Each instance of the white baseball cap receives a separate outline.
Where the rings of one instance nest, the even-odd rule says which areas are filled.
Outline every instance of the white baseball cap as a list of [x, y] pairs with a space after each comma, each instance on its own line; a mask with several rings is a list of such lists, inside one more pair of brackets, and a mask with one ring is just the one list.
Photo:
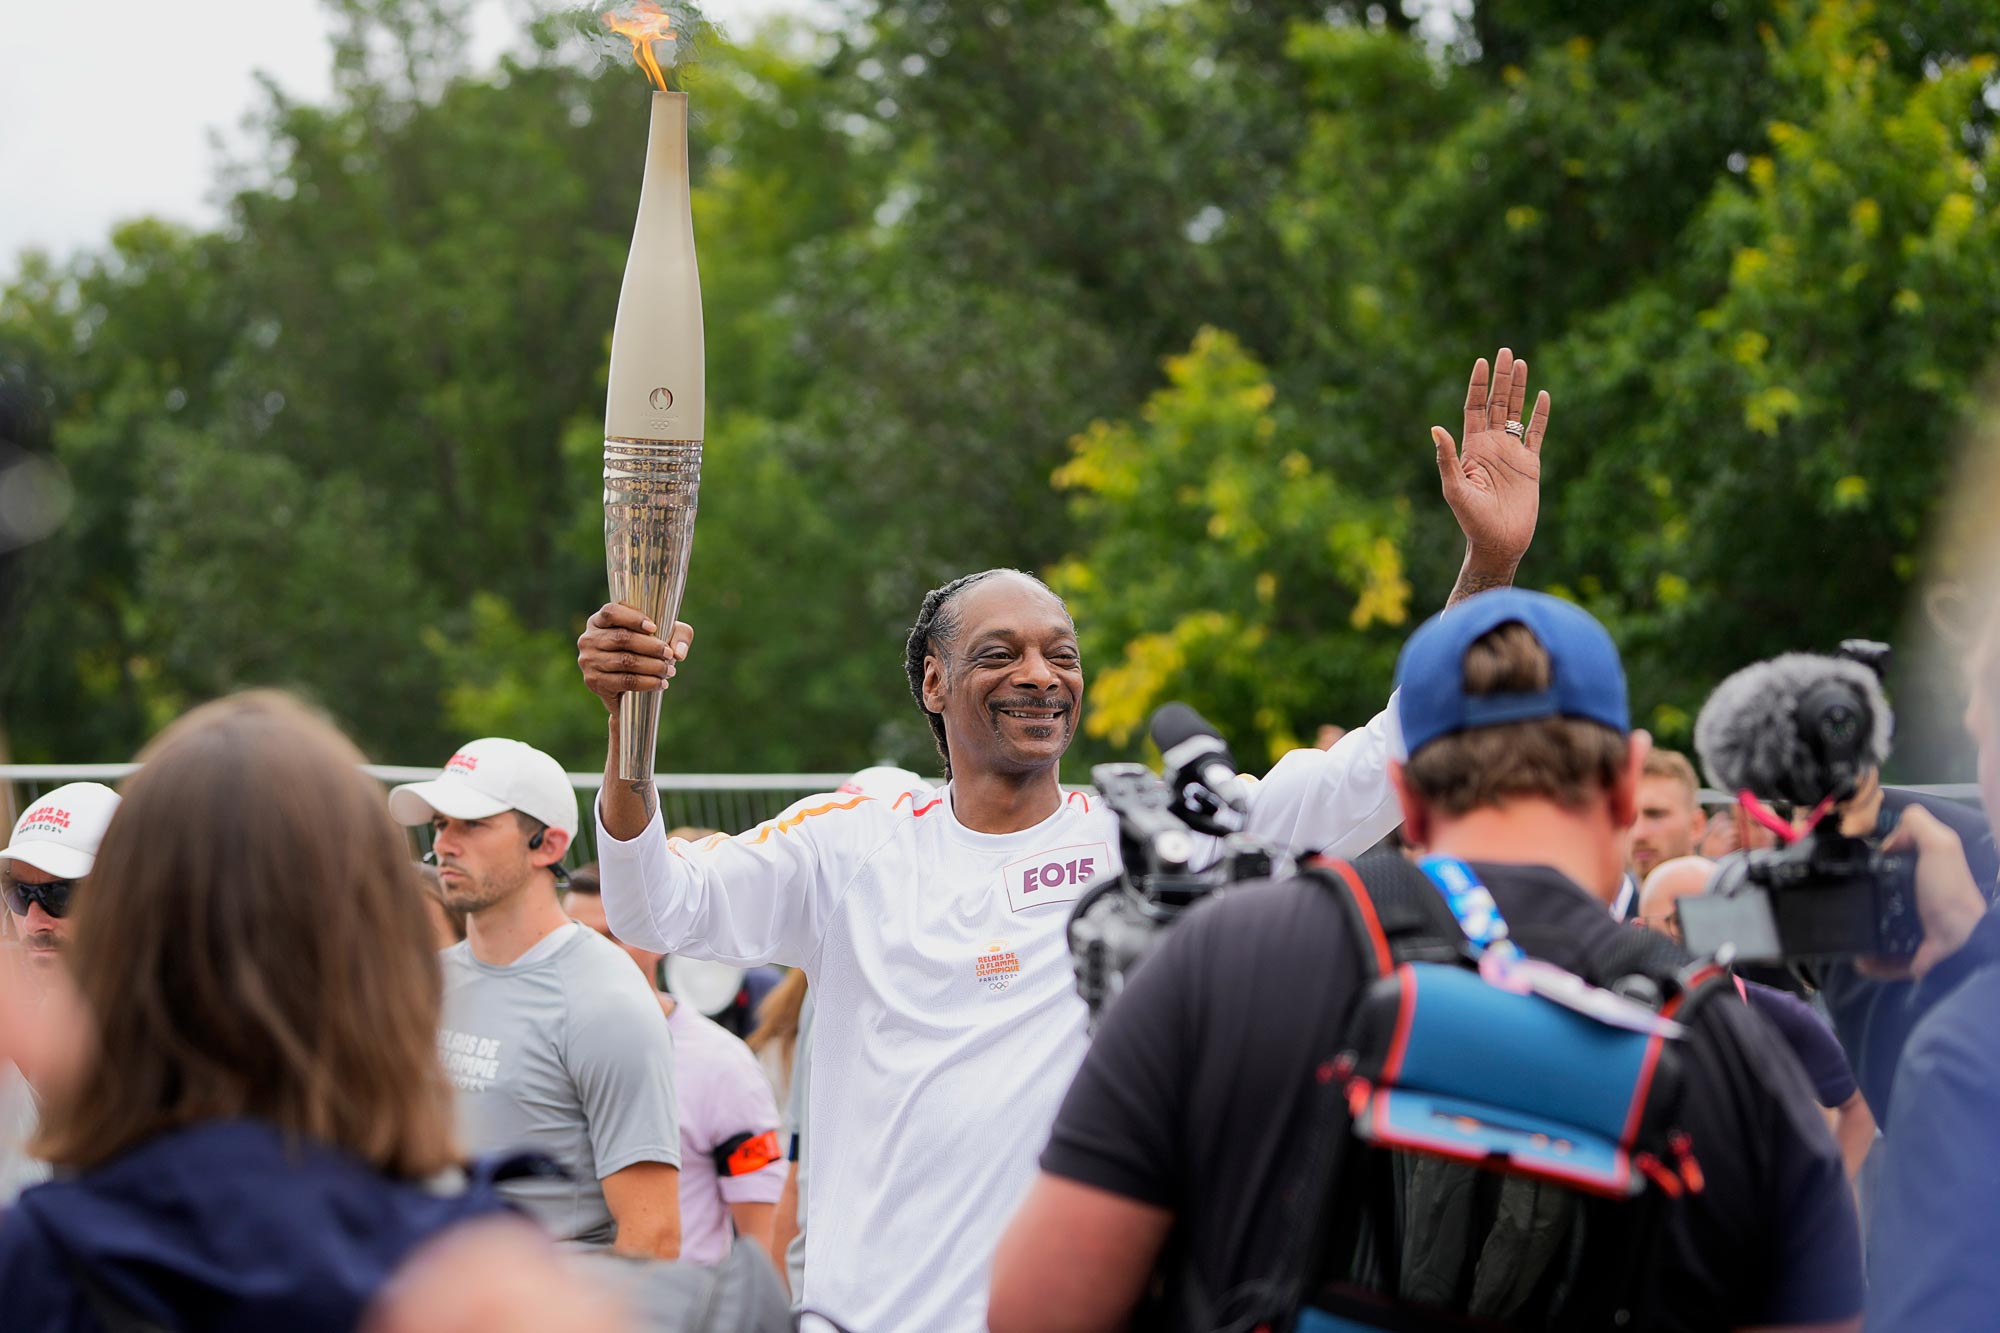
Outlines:
[[665, 963], [664, 978], [668, 993], [706, 1017], [714, 1017], [728, 1009], [741, 990], [746, 973], [745, 968], [718, 962], [696, 959], [677, 954], [668, 956]]
[[502, 738], [484, 738], [465, 744], [451, 757], [438, 779], [398, 786], [389, 793], [388, 809], [397, 822], [410, 826], [426, 824], [436, 815], [460, 819], [480, 819], [515, 810], [574, 837], [579, 822], [576, 792], [557, 760], [523, 742]]
[[867, 796], [890, 805], [904, 794], [921, 794], [930, 791], [929, 784], [913, 771], [890, 765], [877, 765], [858, 771], [837, 789], [842, 794]]
[[59, 786], [34, 801], [16, 823], [8, 846], [0, 850], [0, 861], [20, 861], [59, 879], [81, 879], [90, 873], [103, 836], [121, 799], [110, 787], [91, 781]]

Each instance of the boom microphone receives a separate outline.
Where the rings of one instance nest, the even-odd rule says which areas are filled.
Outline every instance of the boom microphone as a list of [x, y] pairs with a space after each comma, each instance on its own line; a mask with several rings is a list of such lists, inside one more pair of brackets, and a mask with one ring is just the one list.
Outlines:
[[1889, 754], [1894, 719], [1875, 673], [1861, 662], [1794, 652], [1748, 666], [1727, 677], [1704, 702], [1696, 723], [1694, 742], [1710, 782], [1732, 794], [1746, 790], [1763, 800], [1781, 800], [1810, 809], [1829, 797], [1845, 800], [1867, 768], [1879, 768]]
[[1190, 707], [1176, 701], [1162, 706], [1152, 717], [1149, 728], [1152, 739], [1162, 753], [1166, 779], [1179, 798], [1188, 801], [1190, 785], [1199, 784], [1221, 804], [1240, 816], [1248, 814], [1249, 790], [1227, 745], [1217, 730]]

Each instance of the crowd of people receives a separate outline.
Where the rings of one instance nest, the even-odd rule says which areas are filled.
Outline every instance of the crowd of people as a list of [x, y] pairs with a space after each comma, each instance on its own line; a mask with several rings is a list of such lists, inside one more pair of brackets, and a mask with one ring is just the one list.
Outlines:
[[[1682, 949], [1680, 905], [1710, 889], [1718, 862], [1792, 837], [1751, 795], [1704, 810], [1695, 765], [1636, 730], [1612, 638], [1581, 608], [1509, 586], [1536, 528], [1547, 394], [1528, 411], [1527, 368], [1505, 349], [1471, 373], [1461, 433], [1433, 430], [1442, 490], [1467, 542], [1451, 599], [1407, 640], [1383, 711], [1282, 758], [1249, 792], [1242, 830], [1304, 869], [1210, 895], [1165, 932], [1093, 1034], [1075, 984], [1066, 925], [1084, 891], [1122, 864], [1119, 820], [1100, 798], [1057, 781], [1083, 705], [1084, 671], [1069, 609], [1033, 576], [989, 569], [930, 592], [906, 641], [907, 684], [936, 741], [944, 781], [877, 767], [742, 834], [665, 827], [654, 784], [618, 776], [617, 714], [632, 691], [664, 690], [691, 655], [693, 630], [606, 604], [577, 641], [581, 682], [606, 706], [609, 758], [593, 802], [531, 738], [471, 740], [431, 779], [382, 792], [338, 729], [286, 695], [252, 692], [196, 708], [160, 734], [122, 790], [73, 782], [33, 801], [0, 856], [12, 934], [0, 987], [0, 1324], [34, 1330], [822, 1328], [877, 1331], [1431, 1327], [1752, 1329], [1974, 1329], [2000, 1298], [1976, 1247], [1990, 1230], [2000, 1069], [1983, 1024], [2000, 961], [1990, 820], [2000, 812], [2000, 615], [1973, 652], [1967, 728], [1980, 748], [1985, 811], [1943, 810], [1867, 779], [1830, 811], [1841, 827], [1913, 853], [1925, 944], [1898, 972], [1842, 960], [1808, 971], [1704, 966]], [[1465, 1003], [1472, 1025], [1440, 1038], [1431, 1015]], [[1190, 832], [1196, 866], [1236, 844]], [[586, 817], [599, 859], [570, 867]]]

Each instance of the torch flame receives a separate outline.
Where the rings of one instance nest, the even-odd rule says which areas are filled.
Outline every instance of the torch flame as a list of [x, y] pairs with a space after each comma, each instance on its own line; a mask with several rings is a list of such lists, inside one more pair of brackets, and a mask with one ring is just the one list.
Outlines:
[[677, 36], [670, 17], [652, 0], [638, 0], [633, 4], [602, 14], [603, 20], [612, 31], [629, 39], [636, 59], [656, 88], [663, 92], [668, 91], [663, 71], [653, 53], [652, 44], [660, 40], [673, 41]]

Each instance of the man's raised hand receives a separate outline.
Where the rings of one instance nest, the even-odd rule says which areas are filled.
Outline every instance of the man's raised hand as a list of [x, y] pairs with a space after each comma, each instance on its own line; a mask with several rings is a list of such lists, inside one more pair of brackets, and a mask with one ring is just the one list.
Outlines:
[[[1431, 428], [1443, 492], [1468, 542], [1467, 564], [1511, 572], [1529, 547], [1538, 517], [1540, 486], [1540, 454], [1551, 405], [1547, 392], [1537, 394], [1532, 418], [1524, 418], [1529, 367], [1503, 346], [1491, 370], [1483, 357], [1474, 362], [1464, 408], [1462, 448], [1443, 427]], [[1519, 434], [1508, 431], [1511, 422]]]
[[586, 684], [615, 715], [620, 697], [629, 691], [664, 690], [691, 648], [693, 627], [676, 620], [666, 640], [657, 636], [657, 626], [638, 611], [621, 603], [607, 603], [592, 615], [577, 643], [579, 666]]

